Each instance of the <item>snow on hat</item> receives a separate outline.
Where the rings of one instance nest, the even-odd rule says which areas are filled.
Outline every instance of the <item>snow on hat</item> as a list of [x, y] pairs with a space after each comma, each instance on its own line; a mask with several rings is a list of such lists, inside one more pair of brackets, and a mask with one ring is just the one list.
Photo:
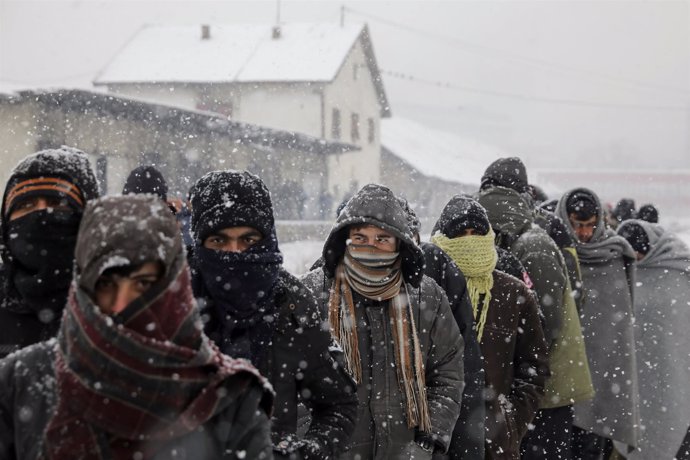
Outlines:
[[650, 204], [645, 204], [640, 207], [637, 214], [637, 218], [651, 223], [658, 223], [659, 219], [659, 214], [658, 210], [654, 205]]
[[489, 165], [481, 179], [481, 190], [491, 186], [500, 186], [512, 189], [520, 193], [525, 193], [528, 189], [528, 179], [525, 165], [519, 157], [507, 157], [498, 159]]
[[126, 181], [122, 191], [122, 195], [131, 194], [153, 194], [159, 196], [163, 201], [167, 201], [167, 197], [168, 187], [165, 179], [160, 171], [150, 164], [145, 166], [140, 166], [131, 171]]
[[62, 146], [61, 148], [44, 150], [30, 155], [16, 165], [12, 172], [5, 189], [2, 206], [4, 221], [14, 206], [24, 199], [33, 196], [42, 195], [57, 196], [64, 199], [76, 209], [82, 210], [88, 200], [94, 199], [99, 196], [98, 184], [86, 154], [78, 149]]
[[622, 222], [626, 220], [633, 219], [636, 217], [635, 202], [633, 199], [627, 198], [623, 198], [619, 200], [612, 212], [612, 214], [618, 222]]
[[595, 198], [588, 193], [583, 191], [577, 191], [568, 198], [566, 205], [566, 212], [569, 214], [576, 214], [581, 219], [588, 219], [598, 214], [598, 207]]
[[432, 233], [440, 232], [448, 238], [454, 238], [462, 235], [466, 229], [473, 229], [482, 235], [488, 234], [490, 227], [490, 222], [485, 209], [475, 200], [468, 196], [462, 195], [456, 195], [449, 200], [444, 208], [439, 219], [435, 225]]
[[195, 183], [190, 191], [192, 212], [191, 227], [196, 239], [202, 241], [215, 231], [228, 227], [245, 226], [253, 227], [261, 232], [267, 238], [274, 230], [275, 226], [272, 203], [268, 189], [262, 180], [257, 176], [247, 171], [224, 170], [207, 173]]
[[633, 221], [628, 221], [620, 226], [617, 231], [618, 234], [627, 240], [635, 251], [641, 254], [646, 254], [649, 252], [650, 246], [649, 238], [645, 230], [640, 224]]
[[409, 204], [409, 202], [405, 198], [398, 196], [396, 198], [405, 212], [407, 217], [408, 226], [412, 235], [419, 234], [421, 227], [421, 223], [415, 212]]

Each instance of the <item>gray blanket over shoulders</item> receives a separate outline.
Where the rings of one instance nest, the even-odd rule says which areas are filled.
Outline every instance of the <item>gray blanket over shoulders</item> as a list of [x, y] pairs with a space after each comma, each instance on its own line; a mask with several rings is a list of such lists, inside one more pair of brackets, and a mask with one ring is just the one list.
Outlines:
[[649, 239], [650, 249], [646, 256], [637, 263], [635, 300], [637, 356], [641, 426], [638, 448], [628, 455], [629, 459], [674, 458], [682, 442], [690, 421], [690, 333], [690, 250], [678, 237], [655, 224], [634, 220], [624, 222], [619, 231], [626, 225], [637, 224], [643, 228]]
[[[586, 298], [581, 313], [581, 322], [595, 395], [593, 399], [575, 404], [575, 426], [633, 447], [637, 445], [639, 424], [639, 403], [635, 349], [633, 299], [635, 253], [626, 240], [605, 227], [602, 215], [600, 211], [592, 240], [586, 243], [576, 242], [576, 249], [581, 265], [583, 284]], [[572, 193], [589, 193], [601, 210], [601, 204], [595, 193], [586, 189], [578, 188], [563, 195], [557, 206], [556, 213], [565, 222], [569, 222], [566, 204]], [[569, 224], [568, 229], [577, 241], [577, 236]]]

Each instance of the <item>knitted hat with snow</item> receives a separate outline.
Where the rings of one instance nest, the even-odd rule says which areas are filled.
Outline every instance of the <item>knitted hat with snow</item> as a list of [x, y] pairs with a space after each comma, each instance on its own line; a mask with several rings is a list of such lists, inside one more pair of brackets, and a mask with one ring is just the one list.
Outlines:
[[407, 220], [410, 231], [413, 235], [419, 234], [421, 227], [421, 223], [415, 212], [409, 204], [407, 199], [398, 196], [397, 199], [407, 216]]
[[160, 171], [150, 164], [146, 166], [140, 166], [131, 171], [126, 181], [122, 191], [122, 195], [131, 194], [153, 194], [159, 196], [163, 201], [167, 201], [167, 197], [168, 187], [165, 179]]
[[659, 219], [659, 214], [658, 210], [654, 205], [650, 204], [645, 204], [638, 209], [637, 218], [651, 223], [658, 223]]
[[440, 232], [447, 237], [452, 239], [462, 235], [466, 229], [474, 229], [479, 235], [486, 235], [491, 228], [489, 219], [485, 209], [475, 200], [468, 196], [460, 195], [455, 195], [447, 203], [433, 229], [432, 234]]
[[634, 250], [642, 254], [648, 254], [650, 247], [649, 238], [643, 227], [634, 221], [630, 221], [623, 224], [618, 228], [617, 233], [628, 241]]
[[612, 212], [612, 214], [618, 222], [622, 222], [626, 220], [633, 219], [636, 217], [635, 202], [633, 199], [627, 198], [623, 198], [619, 200]]
[[272, 203], [269, 192], [265, 184], [258, 176], [246, 171], [225, 170], [209, 172], [197, 181], [190, 190], [190, 196], [192, 211], [191, 225], [193, 234], [198, 241], [202, 241], [217, 230], [230, 227], [245, 226], [252, 227], [260, 231], [265, 238], [272, 234], [275, 224]]
[[98, 183], [87, 156], [84, 152], [74, 148], [63, 146], [61, 148], [44, 150], [30, 155], [16, 165], [12, 172], [5, 189], [2, 206], [2, 218], [3, 224], [15, 205], [23, 200], [32, 196], [55, 196], [65, 200], [73, 207], [78, 210], [82, 210], [87, 201], [99, 197]]
[[489, 165], [481, 179], [481, 184], [480, 188], [484, 189], [490, 186], [500, 186], [512, 189], [520, 193], [528, 192], [528, 179], [525, 165], [520, 158], [516, 157], [499, 158]]
[[569, 215], [574, 214], [581, 220], [586, 220], [598, 215], [599, 210], [595, 198], [588, 193], [581, 191], [579, 191], [570, 196], [566, 204], [566, 210]]

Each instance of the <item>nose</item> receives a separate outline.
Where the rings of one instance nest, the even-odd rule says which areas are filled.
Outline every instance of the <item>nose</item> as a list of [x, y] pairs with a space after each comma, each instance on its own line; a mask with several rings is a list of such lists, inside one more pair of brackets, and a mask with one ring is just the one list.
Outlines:
[[42, 197], [38, 197], [36, 203], [35, 209], [36, 211], [43, 210], [47, 209], [49, 207], [46, 199]]
[[131, 286], [130, 284], [125, 282], [126, 283], [119, 283], [115, 294], [113, 298], [113, 303], [110, 310], [113, 314], [119, 313], [125, 309], [132, 301], [138, 297], [138, 295]]
[[225, 250], [229, 252], [233, 252], [237, 253], [242, 252], [242, 249], [238, 240], [229, 240], [227, 245], [226, 246]]

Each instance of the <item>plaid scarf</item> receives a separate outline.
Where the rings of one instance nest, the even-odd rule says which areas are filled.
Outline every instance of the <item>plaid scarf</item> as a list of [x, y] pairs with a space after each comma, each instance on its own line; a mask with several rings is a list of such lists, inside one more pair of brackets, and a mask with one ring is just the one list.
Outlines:
[[122, 313], [112, 317], [104, 315], [81, 288], [72, 287], [58, 340], [59, 346], [56, 361], [58, 404], [45, 432], [44, 459], [114, 459], [151, 458], [167, 442], [192, 432], [233, 403], [239, 386], [241, 392], [255, 378], [265, 381], [249, 363], [222, 355], [201, 332], [200, 321], [191, 291], [189, 269], [178, 260], [173, 269], [172, 281], [162, 291], [154, 287], [130, 305]]
[[356, 245], [348, 245], [343, 261], [337, 266], [334, 286], [330, 291], [329, 306], [329, 321], [332, 334], [342, 347], [345, 355], [347, 369], [358, 385], [362, 383], [361, 359], [358, 344], [355, 309], [351, 289], [368, 298], [379, 301], [390, 300], [388, 312], [391, 324], [397, 373], [401, 391], [405, 396], [407, 424], [409, 428], [418, 427], [422, 432], [431, 433], [431, 426], [426, 391], [424, 368], [420, 344], [406, 287], [403, 282], [399, 254], [382, 251], [372, 246]]
[[[431, 241], [449, 255], [458, 266], [467, 279], [467, 287], [473, 310], [473, 316], [476, 322], [477, 338], [481, 342], [491, 299], [491, 291], [494, 282], [493, 274], [498, 258], [494, 243], [495, 235], [492, 229], [485, 235], [473, 235], [453, 238], [451, 239], [442, 234], [438, 233], [432, 237]], [[482, 307], [479, 319], [477, 317], [479, 310], [479, 302], [482, 295], [483, 297]]]

